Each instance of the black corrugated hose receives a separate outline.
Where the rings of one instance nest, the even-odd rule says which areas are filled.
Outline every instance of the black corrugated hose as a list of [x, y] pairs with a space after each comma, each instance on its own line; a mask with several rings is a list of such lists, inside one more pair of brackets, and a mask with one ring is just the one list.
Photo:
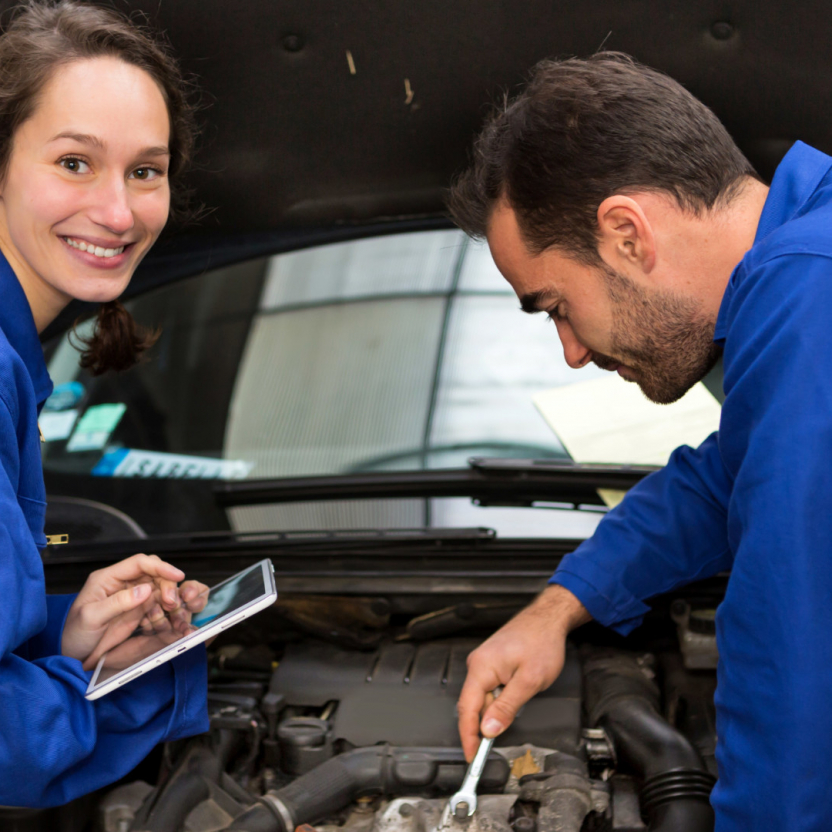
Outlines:
[[659, 713], [659, 689], [644, 673], [632, 655], [612, 650], [587, 648], [582, 653], [585, 688], [585, 703], [590, 725], [603, 728], [613, 742], [619, 762], [642, 781], [641, 807], [649, 822], [649, 832], [714, 832], [714, 815], [708, 799], [715, 781], [699, 754], [687, 738], [669, 724]]

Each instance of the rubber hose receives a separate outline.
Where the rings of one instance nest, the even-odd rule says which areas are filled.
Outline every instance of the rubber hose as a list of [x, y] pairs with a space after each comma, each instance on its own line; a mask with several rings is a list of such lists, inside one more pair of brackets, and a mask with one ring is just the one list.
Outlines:
[[688, 740], [662, 717], [658, 709], [659, 693], [657, 686], [645, 675], [633, 657], [613, 651], [584, 651], [585, 702], [591, 724], [604, 728], [612, 740], [620, 763], [631, 770], [642, 780], [641, 805], [649, 820], [649, 832], [713, 832], [714, 814], [709, 802], [709, 795], [715, 781], [698, 752]]
[[[194, 772], [186, 772], [166, 788], [153, 809], [148, 819], [140, 828], [146, 832], [178, 832], [191, 810], [210, 796], [210, 788], [208, 780], [201, 774]], [[134, 821], [133, 828], [137, 827]]]
[[130, 828], [147, 832], [177, 832], [191, 810], [210, 796], [210, 784], [218, 782], [228, 761], [239, 741], [236, 732], [222, 730], [213, 748], [206, 745], [203, 740], [196, 741], [188, 749], [164, 786], [147, 800], [139, 810]]
[[[273, 832], [292, 832], [300, 824], [311, 823], [331, 815], [354, 801], [359, 796], [388, 794], [397, 796], [426, 793], [451, 793], [461, 786], [468, 766], [460, 749], [444, 748], [396, 748], [389, 746], [372, 746], [351, 751], [334, 757], [280, 789], [268, 793], [263, 799], [264, 806], [268, 806], [274, 817]], [[502, 756], [492, 753], [487, 762], [479, 784], [483, 792], [500, 791], [509, 777], [509, 765]], [[225, 829], [247, 829], [246, 823], [260, 823], [264, 816], [260, 806], [250, 809]], [[257, 825], [251, 832], [266, 832], [267, 827]]]

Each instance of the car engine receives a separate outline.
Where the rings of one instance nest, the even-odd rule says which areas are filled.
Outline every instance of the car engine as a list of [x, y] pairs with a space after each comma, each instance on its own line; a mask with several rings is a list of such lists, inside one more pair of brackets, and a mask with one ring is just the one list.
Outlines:
[[[419, 617], [414, 626], [396, 627], [382, 599], [368, 599], [363, 608], [352, 599], [347, 606], [363, 609], [364, 626], [348, 627], [334, 614], [327, 629], [300, 614], [291, 598], [271, 617], [225, 635], [209, 650], [209, 733], [166, 744], [154, 759], [111, 788], [57, 810], [0, 810], [1, 828], [29, 832], [59, 828], [74, 832], [218, 832], [225, 829], [252, 832], [632, 832], [639, 830], [702, 832], [714, 829], [708, 797], [715, 781], [713, 696], [716, 653], [712, 618], [677, 598], [642, 642], [620, 639], [593, 625], [578, 630], [568, 646], [564, 670], [555, 683], [530, 701], [492, 748], [479, 783], [476, 810], [471, 817], [451, 814], [448, 798], [461, 786], [468, 768], [459, 745], [455, 707], [466, 673], [466, 657], [499, 622], [465, 610]], [[488, 620], [487, 629], [442, 637], [448, 621], [459, 622]], [[264, 623], [278, 640], [263, 641]], [[417, 626], [426, 618], [434, 624], [426, 629]], [[503, 609], [505, 619], [517, 606]]]

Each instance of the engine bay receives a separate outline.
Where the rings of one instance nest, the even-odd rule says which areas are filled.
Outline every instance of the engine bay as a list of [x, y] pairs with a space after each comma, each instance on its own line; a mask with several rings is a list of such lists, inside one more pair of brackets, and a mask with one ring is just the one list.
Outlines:
[[704, 832], [714, 827], [708, 798], [716, 776], [714, 710], [716, 651], [712, 611], [679, 597], [660, 602], [638, 632], [625, 640], [591, 623], [575, 632], [568, 646], [564, 671], [552, 686], [527, 703], [509, 729], [496, 740], [479, 781], [477, 809], [469, 819], [449, 812], [449, 798], [462, 784], [467, 768], [459, 742], [455, 705], [465, 678], [467, 654], [520, 607], [517, 600], [441, 605], [424, 599], [416, 616], [383, 597], [290, 597], [220, 638], [209, 650], [209, 733], [166, 744], [119, 784], [54, 810], [0, 809], [1, 828], [29, 832], [58, 828], [72, 832], [213, 832], [226, 829], [259, 832], [630, 832], [649, 830]]

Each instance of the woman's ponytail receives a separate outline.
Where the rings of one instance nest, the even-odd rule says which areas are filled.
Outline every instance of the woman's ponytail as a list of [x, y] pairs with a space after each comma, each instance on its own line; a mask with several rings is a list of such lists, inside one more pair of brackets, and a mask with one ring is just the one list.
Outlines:
[[82, 352], [80, 366], [96, 376], [110, 370], [123, 371], [132, 367], [141, 360], [145, 351], [155, 344], [162, 332], [158, 329], [148, 329], [137, 324], [133, 317], [118, 300], [101, 304], [92, 334], [86, 338], [75, 336], [85, 348]]

